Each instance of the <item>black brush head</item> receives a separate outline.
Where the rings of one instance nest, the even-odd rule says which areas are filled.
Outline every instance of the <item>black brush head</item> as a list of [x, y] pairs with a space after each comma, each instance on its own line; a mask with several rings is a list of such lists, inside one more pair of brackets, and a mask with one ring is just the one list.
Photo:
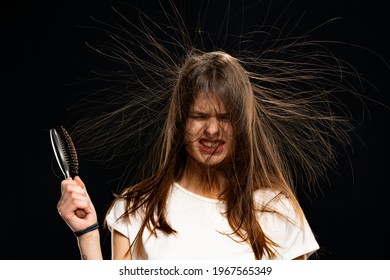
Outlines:
[[73, 142], [69, 134], [64, 127], [61, 126], [60, 129], [54, 129], [54, 128], [50, 130], [50, 136], [53, 149], [56, 158], [59, 166], [65, 178], [65, 179], [69, 177], [73, 178], [74, 176], [78, 174], [79, 165], [78, 160], [77, 153]]

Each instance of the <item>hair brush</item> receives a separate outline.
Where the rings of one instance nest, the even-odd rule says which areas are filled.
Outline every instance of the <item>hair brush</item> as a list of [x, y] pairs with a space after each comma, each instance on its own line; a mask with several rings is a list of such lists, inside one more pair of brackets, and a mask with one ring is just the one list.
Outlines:
[[61, 126], [61, 130], [50, 129], [50, 136], [53, 149], [56, 158], [59, 166], [63, 174], [65, 179], [69, 178], [69, 177], [73, 178], [74, 176], [78, 174], [78, 159], [76, 150], [72, 140], [69, 134], [64, 127]]
[[[61, 126], [60, 129], [53, 129], [55, 128], [50, 129], [50, 137], [54, 154], [56, 158], [58, 164], [64, 176], [64, 179], [70, 178], [74, 178], [78, 173], [79, 164], [76, 150], [72, 140], [69, 134], [64, 127]], [[85, 212], [81, 209], [76, 209], [76, 215], [81, 218], [85, 216]]]

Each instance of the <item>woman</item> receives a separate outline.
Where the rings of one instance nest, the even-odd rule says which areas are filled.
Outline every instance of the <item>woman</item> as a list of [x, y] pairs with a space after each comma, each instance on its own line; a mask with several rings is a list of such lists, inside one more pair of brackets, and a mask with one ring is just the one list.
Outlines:
[[[293, 171], [286, 161], [287, 157], [274, 131], [278, 129], [277, 117], [274, 124], [269, 118], [276, 107], [260, 97], [268, 93], [251, 82], [251, 73], [245, 70], [239, 60], [224, 52], [218, 51], [203, 53], [194, 51], [186, 57], [177, 76], [177, 80], [169, 102], [169, 109], [161, 136], [159, 162], [152, 175], [121, 192], [114, 200], [106, 216], [107, 225], [112, 233], [112, 259], [307, 259], [319, 247], [296, 197], [292, 180]], [[58, 211], [73, 231], [77, 233], [82, 259], [102, 259], [97, 226], [97, 214], [80, 177], [61, 181], [62, 195], [58, 205]], [[76, 214], [79, 208], [87, 214], [80, 218]], [[299, 109], [291, 106], [283, 109], [287, 112]], [[302, 120], [307, 112], [303, 110], [301, 114]], [[276, 112], [283, 119], [283, 112]], [[319, 142], [324, 141], [320, 136]]]

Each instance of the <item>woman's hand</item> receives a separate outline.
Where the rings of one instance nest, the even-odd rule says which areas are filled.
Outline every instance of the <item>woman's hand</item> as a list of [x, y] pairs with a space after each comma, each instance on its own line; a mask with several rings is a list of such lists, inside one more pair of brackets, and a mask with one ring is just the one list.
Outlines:
[[66, 179], [61, 182], [61, 197], [57, 205], [58, 212], [64, 220], [72, 230], [73, 232], [83, 230], [88, 227], [97, 222], [97, 217], [95, 209], [91, 200], [88, 194], [85, 186], [83, 182], [79, 176], [75, 176], [74, 180], [70, 178]]

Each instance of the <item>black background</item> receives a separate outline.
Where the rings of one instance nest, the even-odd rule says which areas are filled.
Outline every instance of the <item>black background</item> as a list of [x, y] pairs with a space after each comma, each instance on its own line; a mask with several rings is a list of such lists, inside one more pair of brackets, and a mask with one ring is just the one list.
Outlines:
[[[1, 66], [2, 148], [4, 157], [0, 193], [2, 208], [0, 259], [80, 259], [75, 237], [57, 213], [56, 206], [60, 193], [61, 174], [56, 167], [49, 138], [49, 129], [67, 122], [67, 108], [78, 98], [76, 93], [84, 90], [83, 85], [77, 86], [77, 81], [90, 73], [98, 59], [89, 51], [84, 42], [90, 40], [100, 41], [90, 30], [80, 27], [94, 24], [90, 17], [115, 21], [110, 5], [120, 5], [112, 1], [94, 0], [70, 1], [13, 1], [7, 4], [1, 4]], [[389, 180], [389, 109], [374, 102], [367, 102], [371, 116], [366, 115], [356, 130], [358, 137], [353, 136], [353, 149], [350, 153], [350, 159], [345, 158], [340, 161], [338, 172], [330, 173], [330, 185], [322, 188], [323, 194], [300, 197], [303, 207], [322, 248], [320, 259], [390, 259], [389, 201], [390, 189]], [[261, 23], [266, 14], [266, 8], [271, 4], [267, 17], [270, 22], [276, 21], [283, 11], [285, 20], [291, 17], [293, 22], [303, 15], [301, 26], [305, 31], [333, 17], [343, 17], [339, 22], [322, 29], [322, 36], [363, 46], [380, 54], [386, 61], [390, 63], [389, 18], [385, 0], [305, 0], [287, 1], [275, 0], [271, 1], [258, 1], [259, 7], [250, 9], [245, 20], [249, 24]], [[378, 89], [368, 88], [366, 95], [390, 106], [389, 68], [376, 55], [358, 48], [349, 48], [343, 54]], [[111, 191], [116, 187], [109, 182], [112, 176], [90, 163], [80, 162], [81, 175], [87, 185], [101, 221], [112, 197]], [[228, 1], [210, 1], [210, 28], [219, 28], [212, 24], [213, 19], [218, 20]], [[152, 12], [159, 8], [157, 1], [130, 1], [145, 12]], [[101, 229], [103, 251], [105, 259], [110, 259], [110, 241], [107, 229]], [[197, 1], [182, 1], [185, 19], [192, 20]], [[239, 1], [240, 5], [255, 1]]]

